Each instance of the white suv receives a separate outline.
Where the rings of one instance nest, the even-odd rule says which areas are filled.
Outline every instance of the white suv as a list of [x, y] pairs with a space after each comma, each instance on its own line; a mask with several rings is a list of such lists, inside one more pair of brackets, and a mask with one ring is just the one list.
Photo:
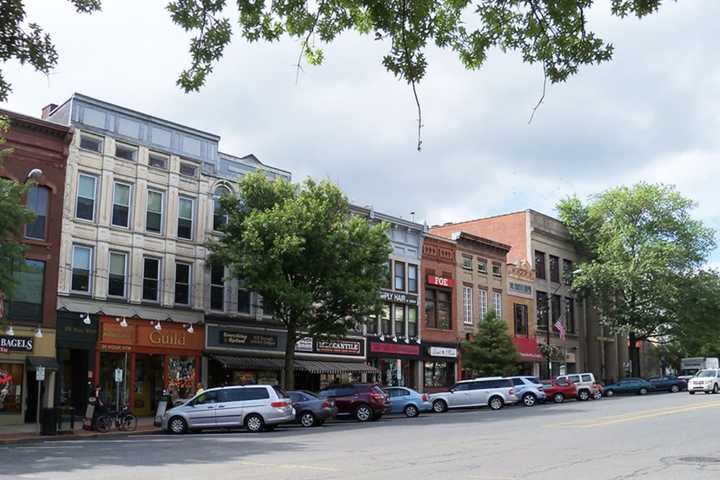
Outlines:
[[714, 393], [720, 393], [720, 369], [706, 369], [700, 371], [688, 381], [688, 391], [691, 395], [697, 392]]
[[569, 374], [557, 377], [556, 380], [560, 382], [572, 383], [576, 385], [577, 391], [577, 400], [585, 401], [596, 395], [595, 394], [596, 389], [595, 385], [596, 383], [594, 375], [591, 373], [579, 373], [575, 374]]
[[506, 378], [498, 377], [486, 377], [458, 382], [446, 392], [431, 394], [429, 398], [434, 412], [441, 413], [453, 408], [489, 406], [493, 410], [499, 410], [506, 404], [513, 404], [519, 401], [514, 391], [512, 381]]

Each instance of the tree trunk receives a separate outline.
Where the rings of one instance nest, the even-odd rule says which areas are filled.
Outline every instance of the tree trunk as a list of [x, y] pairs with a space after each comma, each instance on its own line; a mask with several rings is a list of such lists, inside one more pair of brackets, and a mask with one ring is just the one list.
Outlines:
[[284, 364], [284, 383], [283, 388], [286, 390], [294, 390], [295, 386], [294, 376], [295, 360], [296, 330], [295, 323], [291, 320], [287, 325], [287, 337]]
[[637, 341], [637, 338], [634, 332], [630, 332], [629, 337], [629, 344], [628, 349], [629, 359], [631, 363], [631, 376], [638, 378], [641, 376], [640, 359], [639, 350], [636, 345]]

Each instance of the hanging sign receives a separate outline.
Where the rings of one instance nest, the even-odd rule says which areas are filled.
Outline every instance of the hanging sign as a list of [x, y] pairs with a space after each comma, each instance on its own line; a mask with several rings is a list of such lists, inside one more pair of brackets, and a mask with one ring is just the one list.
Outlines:
[[36, 381], [44, 381], [45, 379], [45, 367], [39, 365], [36, 369]]

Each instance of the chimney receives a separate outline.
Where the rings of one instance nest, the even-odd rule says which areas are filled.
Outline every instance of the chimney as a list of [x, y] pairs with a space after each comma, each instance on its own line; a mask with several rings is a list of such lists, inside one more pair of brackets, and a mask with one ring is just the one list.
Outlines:
[[58, 105], [53, 103], [51, 103], [42, 108], [42, 110], [41, 119], [45, 120], [49, 117], [51, 112], [55, 109], [56, 109]]

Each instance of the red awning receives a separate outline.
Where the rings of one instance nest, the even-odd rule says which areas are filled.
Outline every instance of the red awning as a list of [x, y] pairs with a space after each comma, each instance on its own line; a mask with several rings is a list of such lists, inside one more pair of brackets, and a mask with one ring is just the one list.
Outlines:
[[536, 337], [513, 337], [513, 342], [523, 362], [542, 362], [544, 358], [538, 347]]

